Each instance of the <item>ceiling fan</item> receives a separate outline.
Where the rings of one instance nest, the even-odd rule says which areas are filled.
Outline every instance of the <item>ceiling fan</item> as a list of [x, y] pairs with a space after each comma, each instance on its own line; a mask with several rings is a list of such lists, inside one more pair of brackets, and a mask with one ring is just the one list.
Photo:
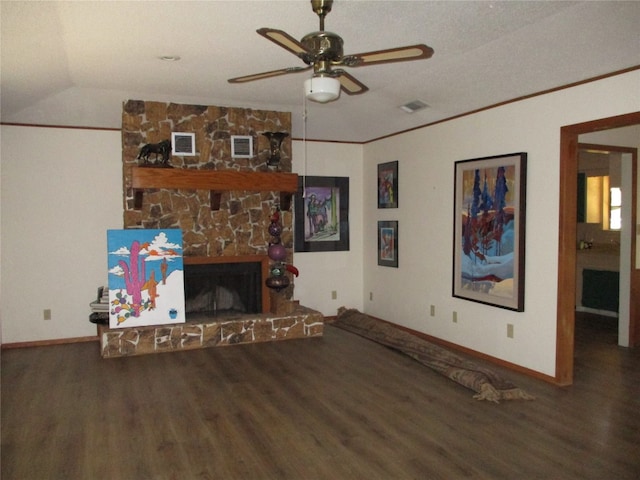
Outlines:
[[324, 30], [324, 18], [331, 11], [333, 0], [311, 0], [312, 9], [319, 16], [319, 31], [307, 34], [299, 41], [283, 31], [270, 28], [260, 28], [256, 32], [299, 57], [307, 66], [291, 67], [228, 79], [228, 83], [243, 83], [288, 74], [313, 70], [313, 76], [304, 82], [308, 100], [324, 103], [337, 99], [341, 90], [350, 95], [362, 94], [368, 91], [368, 87], [340, 67], [359, 67], [386, 63], [418, 60], [430, 58], [434, 52], [432, 48], [422, 44], [414, 45], [350, 55], [343, 55], [343, 40], [339, 35]]

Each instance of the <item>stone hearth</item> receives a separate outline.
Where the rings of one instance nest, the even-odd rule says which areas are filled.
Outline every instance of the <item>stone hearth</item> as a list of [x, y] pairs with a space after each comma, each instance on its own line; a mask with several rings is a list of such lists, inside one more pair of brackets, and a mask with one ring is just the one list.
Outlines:
[[139, 327], [123, 329], [111, 329], [106, 326], [99, 326], [98, 331], [101, 344], [101, 354], [103, 358], [108, 358], [190, 350], [222, 346], [317, 337], [323, 334], [324, 320], [321, 313], [293, 303], [291, 311], [283, 315], [271, 313], [254, 315], [243, 315], [223, 318], [207, 319], [195, 319], [182, 324]]

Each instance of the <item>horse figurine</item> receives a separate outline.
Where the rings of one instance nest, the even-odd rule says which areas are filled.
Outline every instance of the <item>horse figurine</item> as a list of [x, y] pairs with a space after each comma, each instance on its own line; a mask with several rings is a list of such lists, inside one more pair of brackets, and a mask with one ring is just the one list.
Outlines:
[[[171, 141], [168, 139], [155, 144], [147, 144], [142, 147], [138, 156], [137, 159], [142, 161], [144, 165], [151, 165], [149, 158], [151, 154], [155, 154], [155, 164], [165, 167], [169, 167], [169, 161], [171, 149]], [[158, 157], [161, 156], [161, 162], [158, 162]]]

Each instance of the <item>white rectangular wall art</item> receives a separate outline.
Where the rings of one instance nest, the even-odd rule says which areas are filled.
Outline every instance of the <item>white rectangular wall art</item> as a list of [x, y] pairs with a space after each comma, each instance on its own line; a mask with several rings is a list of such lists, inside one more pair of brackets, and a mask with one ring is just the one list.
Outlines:
[[232, 158], [253, 158], [253, 137], [249, 136], [243, 136], [231, 135], [231, 154]]
[[195, 133], [172, 132], [172, 155], [179, 156], [196, 156], [195, 145]]

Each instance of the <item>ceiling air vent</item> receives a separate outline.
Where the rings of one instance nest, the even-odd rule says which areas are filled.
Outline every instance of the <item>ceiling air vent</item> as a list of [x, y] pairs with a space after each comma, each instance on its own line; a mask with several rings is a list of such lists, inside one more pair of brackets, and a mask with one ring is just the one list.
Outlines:
[[172, 132], [172, 155], [181, 156], [195, 156], [195, 134], [193, 133]]
[[414, 112], [428, 107], [429, 106], [425, 103], [419, 100], [415, 100], [400, 106], [401, 109], [407, 113], [414, 113]]

